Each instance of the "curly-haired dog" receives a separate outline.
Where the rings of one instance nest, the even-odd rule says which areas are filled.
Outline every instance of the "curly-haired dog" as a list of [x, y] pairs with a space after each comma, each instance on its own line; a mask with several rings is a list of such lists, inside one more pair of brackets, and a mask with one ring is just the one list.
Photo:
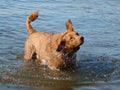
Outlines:
[[30, 23], [36, 19], [37, 19], [38, 15], [38, 12], [32, 12], [27, 18], [26, 22], [26, 26], [28, 33], [29, 34], [25, 44], [25, 48], [24, 59], [27, 61], [32, 60], [34, 56], [35, 57], [42, 62], [46, 63], [47, 66], [54, 70], [58, 69], [57, 70], [69, 67], [70, 65], [74, 65], [76, 62], [76, 52], [80, 47], [80, 45], [82, 45], [84, 41], [84, 40], [83, 36], [81, 36], [76, 32], [74, 31], [73, 26], [70, 20], [69, 19], [66, 23], [66, 31], [62, 33], [52, 33], [42, 32], [38, 32], [35, 30], [33, 28]]

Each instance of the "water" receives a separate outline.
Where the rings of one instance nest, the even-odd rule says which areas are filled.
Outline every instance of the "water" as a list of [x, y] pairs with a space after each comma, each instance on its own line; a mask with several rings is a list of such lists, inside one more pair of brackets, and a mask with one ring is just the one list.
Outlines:
[[[2, 0], [0, 3], [0, 89], [3, 90], [44, 90], [101, 90], [120, 90], [120, 47], [120, 1], [118, 0], [66, 0], [68, 1], [62, 0], [28, 0]], [[81, 47], [77, 54], [77, 58], [78, 60], [77, 65], [75, 71], [51, 71], [45, 67], [37, 66], [32, 63], [24, 63], [23, 61], [24, 43], [27, 36], [25, 25], [25, 21], [28, 14], [33, 11], [39, 11], [40, 15], [38, 19], [32, 24], [36, 30], [40, 31], [55, 32], [62, 32], [66, 29], [64, 24], [67, 19], [71, 19], [74, 26], [75, 30], [85, 37], [85, 43]]]

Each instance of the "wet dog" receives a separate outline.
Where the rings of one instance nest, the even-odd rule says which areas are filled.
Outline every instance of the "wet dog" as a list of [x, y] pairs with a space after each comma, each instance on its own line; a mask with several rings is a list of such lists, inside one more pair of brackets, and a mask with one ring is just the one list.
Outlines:
[[25, 44], [25, 48], [24, 57], [25, 61], [29, 61], [34, 59], [32, 58], [37, 58], [42, 64], [44, 61], [44, 64], [49, 65], [47, 66], [53, 70], [58, 70], [69, 67], [72, 65], [74, 65], [76, 62], [76, 52], [79, 50], [80, 46], [81, 45], [82, 45], [84, 41], [84, 37], [80, 35], [76, 32], [74, 31], [72, 23], [70, 20], [67, 20], [65, 24], [66, 26], [66, 31], [62, 33], [54, 33], [42, 32], [38, 32], [35, 30], [33, 28], [30, 23], [36, 19], [37, 19], [38, 15], [38, 12], [32, 12], [27, 18], [26, 22], [26, 26], [28, 33], [28, 37]]

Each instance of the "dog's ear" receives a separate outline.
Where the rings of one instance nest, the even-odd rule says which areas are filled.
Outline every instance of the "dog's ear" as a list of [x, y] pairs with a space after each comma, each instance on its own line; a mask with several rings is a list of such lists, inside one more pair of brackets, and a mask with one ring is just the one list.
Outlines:
[[74, 31], [72, 23], [70, 19], [68, 19], [65, 24], [66, 26], [66, 30], [69, 31]]
[[63, 49], [65, 45], [65, 41], [61, 41], [59, 45], [58, 46], [57, 51], [59, 52]]

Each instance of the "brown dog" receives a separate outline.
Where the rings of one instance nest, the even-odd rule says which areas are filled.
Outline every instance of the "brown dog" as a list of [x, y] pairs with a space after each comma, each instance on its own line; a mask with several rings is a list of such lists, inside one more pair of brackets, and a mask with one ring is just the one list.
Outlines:
[[76, 62], [76, 52], [83, 43], [84, 42], [84, 38], [78, 34], [78, 33], [74, 31], [73, 26], [70, 20], [69, 19], [66, 23], [66, 31], [62, 33], [55, 33], [57, 34], [52, 33], [42, 32], [38, 32], [32, 28], [33, 27], [29, 24], [33, 21], [38, 18], [38, 12], [32, 12], [27, 18], [26, 23], [26, 27], [29, 35], [26, 41], [25, 46], [25, 53], [24, 58], [26, 61], [33, 60], [31, 59], [36, 58], [42, 62], [43, 62], [47, 65], [53, 70], [58, 70], [60, 69], [69, 67], [70, 65], [74, 65]]

